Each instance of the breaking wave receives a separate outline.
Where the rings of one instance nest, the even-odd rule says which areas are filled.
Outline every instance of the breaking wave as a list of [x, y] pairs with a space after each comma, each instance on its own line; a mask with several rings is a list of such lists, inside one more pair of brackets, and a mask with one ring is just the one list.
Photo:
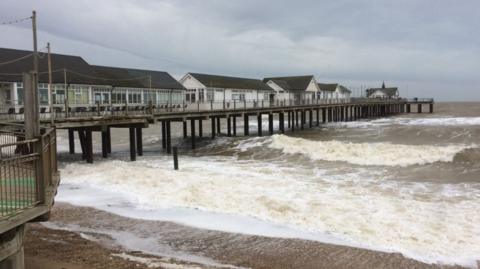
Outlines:
[[[376, 166], [398, 166], [403, 167], [413, 165], [420, 165], [438, 162], [452, 162], [456, 154], [464, 150], [474, 146], [460, 145], [437, 146], [427, 145], [408, 145], [385, 143], [357, 143], [337, 141], [316, 141], [300, 138], [296, 138], [283, 135], [275, 135], [270, 138], [269, 148], [280, 149], [284, 154], [302, 154], [313, 160], [336, 161], [341, 161], [359, 165]], [[258, 140], [250, 145], [259, 145]], [[249, 143], [243, 143], [243, 150]]]

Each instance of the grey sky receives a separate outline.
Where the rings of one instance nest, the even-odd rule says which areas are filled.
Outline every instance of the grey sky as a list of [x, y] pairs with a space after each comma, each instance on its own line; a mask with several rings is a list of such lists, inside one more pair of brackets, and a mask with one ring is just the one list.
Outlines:
[[[339, 82], [353, 88], [355, 92], [366, 86], [379, 86], [383, 79], [389, 85], [398, 85], [403, 95], [436, 98], [440, 100], [480, 100], [480, 2], [476, 0], [402, 0], [398, 1], [360, 0], [312, 1], [252, 0], [60, 0], [1, 0], [0, 5], [0, 22], [28, 16], [33, 8], [38, 11], [39, 39], [42, 46], [49, 40], [55, 52], [79, 55], [94, 64], [165, 70], [178, 77], [189, 71], [261, 78], [266, 76], [314, 74], [320, 82]], [[0, 47], [31, 49], [31, 35], [28, 22], [12, 26], [0, 26], [2, 37]]]

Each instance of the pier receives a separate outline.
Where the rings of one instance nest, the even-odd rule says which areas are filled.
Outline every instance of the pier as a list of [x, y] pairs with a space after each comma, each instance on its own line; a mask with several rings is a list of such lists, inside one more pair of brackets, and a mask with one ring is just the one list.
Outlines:
[[[349, 102], [336, 103], [332, 102], [319, 102], [319, 100], [306, 100], [302, 102], [254, 102], [215, 103], [211, 102], [186, 106], [178, 106], [146, 107], [140, 110], [127, 107], [121, 112], [115, 112], [104, 108], [103, 112], [85, 113], [57, 114], [53, 120], [49, 117], [43, 117], [41, 121], [42, 125], [55, 127], [57, 129], [64, 129], [68, 131], [69, 151], [72, 155], [76, 152], [74, 140], [79, 139], [81, 147], [80, 151], [84, 160], [88, 163], [94, 163], [92, 133], [97, 132], [101, 133], [102, 158], [107, 158], [112, 151], [111, 129], [124, 128], [128, 129], [130, 156], [130, 161], [135, 161], [138, 156], [143, 156], [143, 129], [155, 124], [161, 124], [161, 133], [157, 134], [161, 137], [163, 150], [168, 154], [172, 154], [172, 131], [174, 123], [183, 129], [183, 138], [190, 138], [192, 150], [197, 147], [197, 138], [203, 138], [209, 130], [204, 130], [203, 126], [205, 121], [210, 121], [211, 129], [208, 134], [212, 139], [221, 134], [222, 124], [226, 125], [226, 137], [245, 136], [261, 136], [281, 133], [294, 132], [332, 122], [345, 122], [377, 117], [384, 117], [406, 113], [421, 113], [426, 112], [433, 113], [434, 99], [383, 99], [354, 98]], [[251, 121], [257, 124], [256, 132], [252, 132], [250, 125]], [[274, 118], [278, 120], [278, 128], [274, 130]], [[243, 130], [238, 128], [239, 123], [243, 123]]]

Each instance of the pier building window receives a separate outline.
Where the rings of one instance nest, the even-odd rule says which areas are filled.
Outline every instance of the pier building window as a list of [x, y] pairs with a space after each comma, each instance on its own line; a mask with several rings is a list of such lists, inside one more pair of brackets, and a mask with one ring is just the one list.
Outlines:
[[214, 101], [214, 91], [212, 90], [207, 90], [207, 101]]
[[40, 105], [48, 105], [49, 103], [48, 85], [49, 84], [41, 83], [39, 85], [38, 91], [39, 89], [39, 99]]
[[24, 103], [24, 94], [23, 83], [17, 83], [16, 85], [17, 89], [18, 105], [23, 105]]
[[128, 103], [134, 104], [138, 104], [141, 103], [141, 93], [139, 92], [129, 92], [128, 95]]
[[203, 101], [205, 100], [205, 96], [204, 89], [198, 89], [198, 99], [199, 101]]
[[115, 104], [125, 104], [126, 102], [126, 93], [124, 92], [114, 92], [116, 93], [112, 93], [112, 103]]
[[157, 92], [152, 90], [145, 90], [143, 94], [143, 96], [144, 104], [148, 104], [147, 105], [151, 103], [154, 104], [156, 104], [157, 98]]
[[68, 103], [71, 104], [88, 104], [89, 102], [89, 87], [85, 86], [77, 85], [70, 85], [68, 88]]

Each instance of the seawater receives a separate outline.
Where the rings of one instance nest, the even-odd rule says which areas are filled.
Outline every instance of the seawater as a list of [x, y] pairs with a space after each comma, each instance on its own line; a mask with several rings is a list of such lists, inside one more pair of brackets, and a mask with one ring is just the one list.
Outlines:
[[[439, 113], [402, 115], [395, 117], [344, 123], [331, 123], [306, 131], [263, 137], [220, 138], [213, 141], [202, 141], [204, 146], [192, 152], [184, 150], [180, 157], [180, 171], [172, 171], [171, 157], [159, 154], [158, 128], [145, 132], [146, 155], [135, 162], [126, 161], [128, 153], [122, 152], [126, 139], [122, 133], [115, 133], [114, 138], [120, 151], [111, 159], [92, 164], [62, 162], [62, 183], [57, 200], [79, 205], [91, 206], [128, 217], [153, 220], [170, 220], [197, 227], [243, 233], [282, 237], [295, 237], [380, 250], [399, 252], [409, 257], [429, 262], [456, 263], [473, 267], [480, 258], [480, 112], [479, 104], [437, 104]], [[66, 138], [59, 137], [60, 149], [66, 150]]]

